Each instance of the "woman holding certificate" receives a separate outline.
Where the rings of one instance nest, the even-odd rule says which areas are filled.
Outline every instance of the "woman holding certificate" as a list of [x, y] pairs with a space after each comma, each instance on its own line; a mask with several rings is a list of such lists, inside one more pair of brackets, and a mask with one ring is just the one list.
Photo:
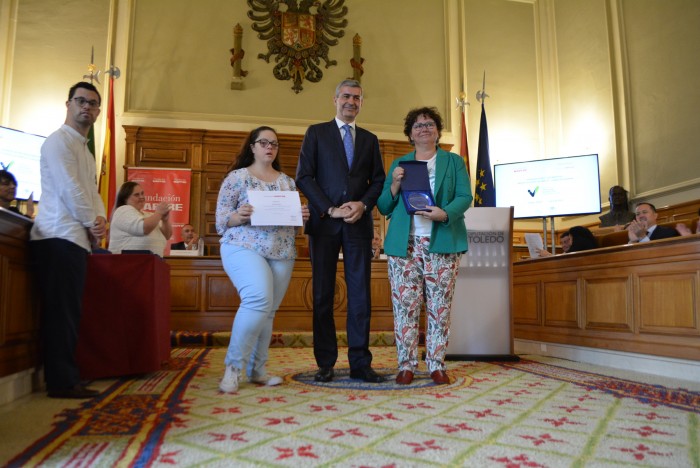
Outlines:
[[473, 199], [464, 161], [459, 155], [439, 149], [438, 143], [444, 123], [435, 107], [412, 109], [405, 118], [404, 132], [416, 150], [393, 161], [377, 204], [378, 210], [390, 220], [383, 248], [388, 256], [388, 270], [391, 288], [399, 372], [395, 383], [404, 385], [411, 384], [418, 366], [419, 318], [425, 297], [427, 322], [426, 339], [426, 365], [434, 384], [449, 384], [444, 360], [449, 334], [451, 302], [461, 254], [468, 249], [464, 215]]
[[[251, 131], [223, 181], [218, 196], [216, 212], [216, 229], [221, 238], [221, 257], [224, 269], [237, 289], [241, 302], [233, 323], [230, 342], [225, 359], [226, 370], [219, 387], [223, 393], [237, 392], [242, 371], [246, 371], [249, 382], [276, 386], [282, 382], [281, 378], [267, 374], [265, 369], [275, 313], [285, 294], [291, 277], [296, 255], [294, 226], [250, 225], [254, 208], [249, 199], [248, 191], [297, 191], [294, 179], [281, 172], [278, 154], [279, 146], [277, 134], [272, 128], [263, 126]], [[310, 214], [306, 206], [301, 206], [301, 217], [305, 222]]]

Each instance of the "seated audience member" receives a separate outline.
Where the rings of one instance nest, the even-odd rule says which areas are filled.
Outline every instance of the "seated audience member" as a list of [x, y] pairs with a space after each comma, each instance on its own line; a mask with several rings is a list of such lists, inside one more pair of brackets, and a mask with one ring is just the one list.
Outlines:
[[571, 237], [571, 244], [568, 253], [576, 252], [594, 249], [598, 247], [598, 244], [594, 235], [588, 228], [580, 226], [575, 226], [569, 229], [570, 239]]
[[[16, 195], [17, 181], [13, 174], [5, 170], [0, 170], [0, 207], [18, 214], [24, 214], [16, 207], [10, 205], [15, 199]], [[34, 211], [34, 206], [33, 201], [30, 200], [27, 206], [27, 212], [25, 216], [32, 218]]]
[[170, 210], [168, 203], [162, 202], [157, 205], [154, 213], [146, 213], [142, 211], [146, 201], [143, 188], [137, 183], [130, 181], [123, 184], [119, 190], [112, 217], [109, 230], [109, 250], [115, 253], [121, 253], [125, 250], [148, 250], [163, 257], [166, 244], [172, 233], [172, 226], [169, 218]]
[[372, 241], [372, 245], [371, 249], [372, 253], [372, 259], [379, 259], [382, 252], [383, 251], [382, 246], [382, 240], [380, 235], [378, 229], [374, 228], [374, 236]]
[[[571, 247], [572, 242], [571, 237], [569, 231], [565, 231], [560, 234], [560, 242], [562, 249], [563, 253], [567, 253]], [[538, 253], [539, 257], [543, 257], [552, 256], [552, 253], [545, 249], [538, 249]]]
[[647, 242], [651, 240], [655, 240], [669, 238], [679, 236], [678, 230], [672, 228], [656, 225], [657, 213], [654, 205], [647, 202], [638, 202], [635, 208], [635, 213], [636, 219], [631, 222], [627, 229], [629, 239], [629, 243], [640, 243]]
[[199, 237], [195, 230], [193, 226], [189, 224], [182, 225], [181, 233], [182, 241], [177, 243], [174, 243], [170, 245], [171, 250], [197, 250], [199, 247]]
[[[563, 253], [570, 253], [594, 249], [598, 247], [595, 237], [589, 229], [581, 226], [574, 226], [566, 232], [561, 234], [560, 239], [562, 246]], [[552, 253], [540, 248], [539, 253], [541, 257], [552, 256]]]
[[[693, 234], [693, 230], [692, 226], [690, 227], [684, 223], [680, 222], [676, 225], [676, 229], [681, 236], [688, 236]], [[695, 227], [695, 232], [696, 234], [700, 233], [700, 218]], [[698, 210], [698, 214], [700, 217], [700, 210]]]
[[630, 211], [628, 203], [627, 192], [622, 186], [614, 186], [610, 188], [609, 193], [610, 211], [607, 213], [599, 217], [600, 221], [600, 227], [607, 227], [618, 226], [620, 230], [622, 229], [635, 218], [635, 213]]

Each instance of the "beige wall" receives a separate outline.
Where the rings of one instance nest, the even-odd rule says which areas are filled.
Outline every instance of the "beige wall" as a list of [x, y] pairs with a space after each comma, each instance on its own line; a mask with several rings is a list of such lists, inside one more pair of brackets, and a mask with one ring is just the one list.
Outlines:
[[[476, 163], [480, 108], [475, 96], [485, 74], [492, 164], [594, 152], [600, 153], [602, 202], [607, 203], [607, 188], [619, 182], [629, 188], [633, 198], [645, 197], [663, 205], [700, 197], [700, 166], [696, 152], [700, 145], [696, 110], [700, 105], [700, 92], [693, 82], [700, 71], [700, 58], [693, 48], [700, 42], [700, 4], [695, 0], [382, 0], [346, 0], [348, 25], [338, 45], [330, 49], [329, 57], [339, 65], [325, 69], [321, 83], [305, 83], [303, 92], [294, 94], [289, 81], [277, 81], [272, 75], [273, 63], [268, 64], [256, 57], [267, 48], [251, 28], [246, 1], [204, 0], [197, 2], [186, 0], [0, 0], [0, 59], [6, 64], [0, 77], [0, 124], [47, 135], [63, 121], [65, 91], [85, 74], [91, 45], [95, 45], [95, 63], [104, 71], [111, 56], [123, 72], [116, 89], [118, 158], [123, 161], [123, 124], [245, 130], [262, 123], [274, 125], [281, 132], [302, 134], [309, 123], [332, 118], [332, 92], [338, 81], [351, 75], [352, 36], [358, 32], [363, 38], [365, 106], [358, 122], [384, 138], [403, 139], [401, 124], [407, 109], [419, 105], [436, 105], [448, 121], [442, 140], [455, 144], [459, 123], [454, 98], [464, 89], [471, 104], [467, 114], [472, 170]], [[242, 91], [230, 90], [232, 29], [237, 22], [243, 26], [244, 69], [250, 71]], [[595, 219], [563, 219], [563, 225]], [[102, 138], [103, 119], [98, 124], [98, 148]]]

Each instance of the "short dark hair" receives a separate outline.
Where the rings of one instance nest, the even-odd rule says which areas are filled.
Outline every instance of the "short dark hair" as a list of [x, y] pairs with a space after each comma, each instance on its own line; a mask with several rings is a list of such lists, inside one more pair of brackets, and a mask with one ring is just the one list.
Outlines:
[[635, 211], [641, 205], [648, 205], [652, 210], [655, 214], [657, 212], [656, 207], [651, 203], [643, 201], [642, 201], [635, 204]]
[[[229, 167], [227, 171], [227, 176], [231, 171], [251, 166], [254, 161], [254, 155], [252, 148], [258, 138], [259, 134], [263, 131], [272, 131], [277, 137], [277, 132], [272, 128], [268, 126], [260, 126], [250, 132], [242, 144], [238, 154], [235, 159]], [[278, 152], [275, 159], [272, 163], [272, 167], [277, 171], [281, 171], [281, 166], [279, 160], [281, 147], [278, 147]]]
[[72, 86], [69, 90], [68, 98], [69, 102], [73, 97], [77, 89], [82, 88], [96, 93], [98, 97], [98, 104], [101, 104], [101, 96], [99, 92], [96, 87], [92, 84], [87, 82], [78, 82]]
[[128, 198], [132, 195], [134, 190], [136, 186], [141, 185], [136, 182], [132, 181], [127, 181], [121, 186], [117, 194], [114, 209], [116, 212], [116, 209], [127, 204]]
[[429, 117], [435, 122], [438, 132], [438, 138], [436, 144], [438, 143], [440, 138], [443, 127], [443, 122], [438, 110], [436, 107], [421, 107], [419, 108], [415, 108], [409, 111], [404, 120], [404, 133], [408, 138], [410, 143], [413, 145], [414, 143], [411, 137], [411, 132], [413, 127], [419, 116], [423, 115]]
[[0, 170], [0, 182], [10, 182], [17, 186], [17, 181], [13, 174], [6, 170]]

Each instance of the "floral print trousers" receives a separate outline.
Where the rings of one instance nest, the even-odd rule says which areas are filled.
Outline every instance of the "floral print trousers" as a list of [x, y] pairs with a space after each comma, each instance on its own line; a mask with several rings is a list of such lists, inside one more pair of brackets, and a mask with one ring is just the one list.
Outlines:
[[430, 237], [412, 237], [409, 241], [406, 257], [388, 256], [388, 274], [392, 290], [392, 298], [395, 334], [399, 370], [415, 371], [418, 365], [419, 319], [423, 304], [426, 303], [426, 363], [429, 371], [445, 370], [444, 361], [449, 334], [451, 305], [461, 254], [445, 254], [429, 253]]

